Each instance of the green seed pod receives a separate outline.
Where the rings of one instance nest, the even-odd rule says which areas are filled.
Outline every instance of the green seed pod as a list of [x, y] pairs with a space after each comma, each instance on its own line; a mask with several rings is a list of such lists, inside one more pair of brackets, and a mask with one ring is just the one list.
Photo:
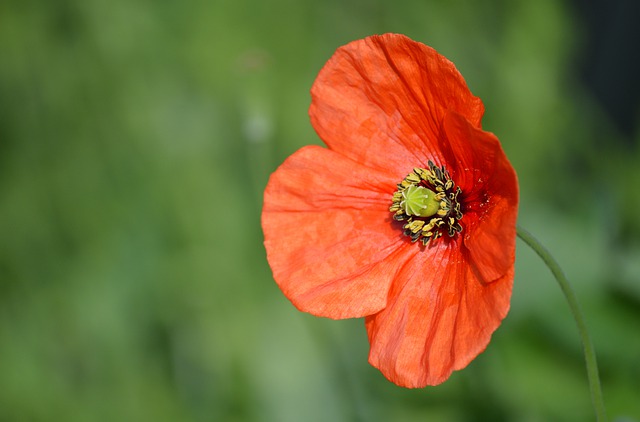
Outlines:
[[422, 186], [411, 185], [402, 191], [402, 200], [400, 201], [400, 205], [403, 211], [408, 215], [420, 217], [428, 217], [437, 213], [440, 208], [440, 200], [436, 198], [436, 193]]

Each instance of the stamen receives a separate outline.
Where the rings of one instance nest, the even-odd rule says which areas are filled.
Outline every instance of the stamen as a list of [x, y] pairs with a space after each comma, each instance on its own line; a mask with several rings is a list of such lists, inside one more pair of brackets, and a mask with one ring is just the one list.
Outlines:
[[432, 239], [436, 239], [442, 236], [445, 231], [451, 238], [462, 231], [462, 227], [459, 222], [462, 218], [461, 205], [458, 201], [458, 196], [461, 191], [455, 184], [444, 167], [437, 167], [432, 161], [427, 162], [430, 169], [416, 168], [397, 185], [398, 189], [392, 196], [392, 204], [389, 209], [394, 215], [394, 220], [404, 222], [403, 226], [404, 234], [410, 237], [413, 243], [420, 239], [425, 246]]

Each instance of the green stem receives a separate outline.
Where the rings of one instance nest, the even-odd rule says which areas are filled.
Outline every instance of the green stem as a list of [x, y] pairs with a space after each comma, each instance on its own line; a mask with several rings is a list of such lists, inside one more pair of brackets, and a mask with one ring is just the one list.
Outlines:
[[602, 395], [595, 352], [587, 330], [586, 325], [574, 292], [566, 277], [557, 262], [545, 247], [532, 235], [522, 227], [518, 226], [517, 231], [518, 236], [530, 247], [538, 254], [552, 272], [560, 286], [567, 300], [572, 313], [577, 325], [583, 345], [585, 357], [587, 373], [591, 392], [591, 397], [598, 422], [606, 422], [607, 418]]

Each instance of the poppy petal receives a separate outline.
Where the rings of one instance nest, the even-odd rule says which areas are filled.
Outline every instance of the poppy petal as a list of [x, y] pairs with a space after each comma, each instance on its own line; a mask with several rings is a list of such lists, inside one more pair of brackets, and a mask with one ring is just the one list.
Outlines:
[[396, 181], [325, 148], [309, 146], [301, 149], [288, 158], [271, 177], [265, 191], [262, 221], [268, 260], [276, 281], [284, 293], [298, 309], [319, 316], [338, 318], [362, 317], [380, 311], [386, 304], [389, 287], [398, 270], [396, 257], [404, 242], [402, 234], [393, 224], [388, 209]]
[[485, 349], [492, 335], [508, 312], [513, 280], [513, 267], [501, 279], [491, 284], [480, 283], [453, 243], [446, 245], [442, 242], [436, 247], [429, 248], [406, 262], [391, 289], [387, 307], [379, 313], [366, 318], [366, 326], [371, 346], [369, 362], [380, 370], [389, 380], [403, 387], [417, 388], [443, 383], [454, 370], [462, 369]]
[[312, 88], [312, 103], [309, 111], [312, 123], [317, 133], [330, 148], [358, 162], [373, 168], [384, 169], [401, 179], [408, 172], [407, 163], [425, 164], [439, 154], [438, 134], [446, 110], [450, 109], [462, 115], [475, 126], [479, 127], [484, 108], [480, 99], [472, 95], [462, 77], [453, 64], [430, 47], [398, 34], [386, 34], [355, 41], [337, 50], [320, 72]]
[[465, 225], [463, 246], [471, 257], [470, 262], [481, 280], [486, 283], [502, 277], [513, 264], [515, 258], [516, 226], [518, 203], [518, 185], [516, 173], [507, 158], [497, 138], [493, 134], [474, 127], [459, 114], [448, 112], [445, 117], [443, 127], [451, 154], [449, 161], [453, 177], [464, 193], [465, 208], [463, 221]]

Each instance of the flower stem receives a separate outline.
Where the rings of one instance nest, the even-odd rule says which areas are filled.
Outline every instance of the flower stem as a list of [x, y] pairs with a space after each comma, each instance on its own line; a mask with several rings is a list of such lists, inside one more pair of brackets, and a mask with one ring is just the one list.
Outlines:
[[592, 401], [598, 422], [606, 422], [607, 418], [602, 395], [595, 352], [587, 330], [586, 325], [575, 294], [565, 275], [557, 262], [546, 248], [532, 235], [526, 230], [519, 226], [517, 228], [517, 234], [528, 246], [532, 248], [545, 263], [551, 271], [559, 284], [566, 298], [578, 328], [583, 345], [587, 372], [591, 393]]

